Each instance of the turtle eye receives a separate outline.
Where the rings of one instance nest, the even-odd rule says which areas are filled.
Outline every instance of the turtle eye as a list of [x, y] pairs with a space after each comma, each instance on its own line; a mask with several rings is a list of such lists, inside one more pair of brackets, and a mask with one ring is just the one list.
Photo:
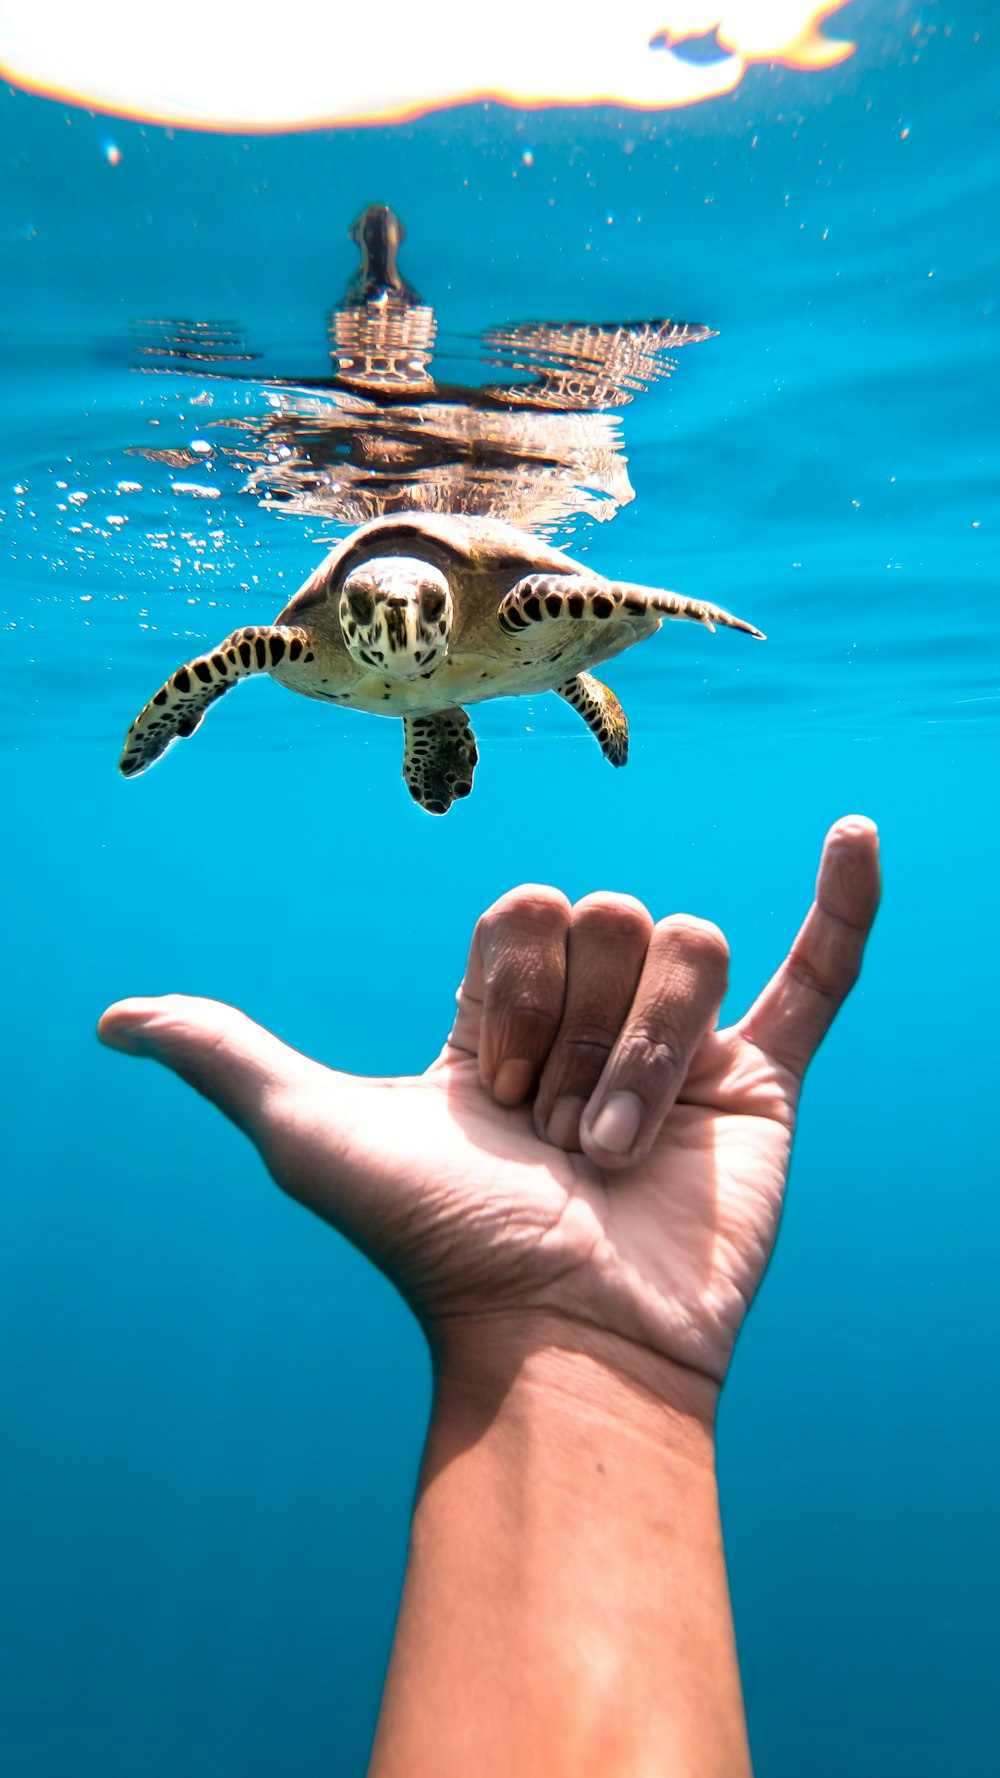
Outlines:
[[420, 600], [421, 614], [424, 620], [428, 622], [436, 621], [443, 613], [446, 601], [444, 593], [438, 587], [428, 587], [422, 591]]
[[374, 614], [374, 599], [368, 591], [360, 587], [347, 590], [347, 603], [351, 613], [358, 624], [366, 626], [370, 623]]

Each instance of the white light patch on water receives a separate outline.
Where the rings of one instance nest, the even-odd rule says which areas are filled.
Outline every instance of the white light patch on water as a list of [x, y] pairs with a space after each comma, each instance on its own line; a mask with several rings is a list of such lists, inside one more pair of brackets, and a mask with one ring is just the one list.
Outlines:
[[[173, 0], [168, 12], [138, 7], [131, 0], [0, 0], [0, 75], [17, 85], [129, 117], [207, 128], [265, 130], [410, 117], [466, 101], [494, 99], [519, 106], [614, 104], [661, 110], [695, 103], [733, 91], [753, 63], [818, 70], [842, 61], [855, 46], [823, 35], [820, 25], [844, 10], [845, 0], [617, 0], [613, 8], [597, 13], [564, 0], [510, 0], [497, 16], [452, 0], [385, 0], [364, 8], [330, 5], [309, 10], [293, 30], [276, 29], [271, 0], [204, 5], [203, 0]], [[694, 41], [719, 51], [707, 59], [684, 51]], [[111, 141], [104, 147], [109, 164], [117, 166], [120, 152]]]

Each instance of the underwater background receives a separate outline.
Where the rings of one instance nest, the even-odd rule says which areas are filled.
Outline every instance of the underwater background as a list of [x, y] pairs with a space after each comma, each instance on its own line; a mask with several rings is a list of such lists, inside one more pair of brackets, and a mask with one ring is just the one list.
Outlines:
[[[991, 6], [854, 4], [839, 18], [857, 52], [821, 74], [757, 67], [731, 96], [659, 115], [603, 107], [528, 113], [480, 103], [386, 126], [243, 137], [142, 124], [8, 88], [0, 91], [2, 674], [5, 1161], [0, 1210], [0, 1757], [11, 1778], [246, 1778], [364, 1771], [391, 1635], [430, 1387], [422, 1336], [391, 1288], [340, 1239], [279, 1194], [244, 1140], [174, 1078], [98, 1049], [92, 1028], [106, 1003], [128, 993], [195, 992], [234, 1002], [300, 1049], [360, 1074], [422, 1069], [444, 1039], [476, 914], [515, 882], [552, 881], [573, 897], [606, 886], [717, 920], [733, 945], [729, 1012], [741, 1012], [782, 956], [808, 902], [824, 829], [852, 809], [880, 823], [887, 890], [863, 977], [808, 1079], [782, 1236], [723, 1395], [719, 1436], [723, 1509], [755, 1765], [762, 1778], [969, 1778], [997, 1771], [997, 1082], [998, 376], [1000, 20]], [[247, 376], [319, 380], [330, 374], [325, 320], [358, 263], [347, 225], [370, 200], [390, 203], [407, 224], [401, 269], [438, 316], [438, 375], [487, 382], [478, 336], [512, 321], [685, 318], [718, 330], [618, 411], [634, 496], [606, 524], [580, 510], [547, 533], [605, 573], [676, 587], [759, 623], [768, 643], [672, 624], [608, 670], [632, 723], [631, 762], [613, 774], [575, 715], [552, 696], [481, 704], [475, 793], [440, 821], [413, 807], [400, 781], [400, 726], [249, 684], [148, 776], [125, 783], [115, 767], [127, 722], [173, 667], [243, 622], [268, 621], [348, 526], [247, 490], [247, 458], [201, 448], [269, 409], [260, 386], [207, 365], [142, 368], [143, 327], [209, 321], [250, 343]]]

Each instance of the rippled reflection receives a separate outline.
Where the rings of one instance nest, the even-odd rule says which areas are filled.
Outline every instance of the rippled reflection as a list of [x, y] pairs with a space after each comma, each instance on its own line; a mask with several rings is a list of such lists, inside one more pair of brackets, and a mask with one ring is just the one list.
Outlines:
[[476, 343], [480, 363], [502, 373], [499, 380], [480, 385], [439, 383], [432, 372], [437, 328], [434, 311], [404, 280], [397, 261], [404, 230], [391, 208], [372, 204], [350, 228], [361, 260], [327, 326], [332, 376], [318, 379], [263, 377], [249, 369], [254, 359], [234, 322], [146, 321], [135, 324], [136, 363], [146, 372], [188, 372], [242, 380], [260, 387], [263, 412], [208, 422], [199, 452], [134, 447], [134, 453], [179, 469], [225, 457], [246, 468], [246, 487], [265, 506], [353, 525], [387, 514], [417, 510], [494, 516], [538, 530], [580, 514], [604, 521], [635, 496], [628, 475], [621, 424], [614, 412], [675, 369], [671, 351], [714, 336], [704, 324], [658, 320], [615, 323], [530, 322], [490, 329]]

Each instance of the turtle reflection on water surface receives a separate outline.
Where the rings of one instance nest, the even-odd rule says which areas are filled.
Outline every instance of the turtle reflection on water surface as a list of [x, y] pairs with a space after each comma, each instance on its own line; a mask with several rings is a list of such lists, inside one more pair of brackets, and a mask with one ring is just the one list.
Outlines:
[[478, 753], [464, 705], [504, 695], [553, 690], [578, 710], [612, 765], [626, 763], [628, 722], [615, 695], [587, 670], [657, 631], [664, 616], [729, 626], [759, 637], [753, 626], [714, 606], [663, 590], [607, 580], [544, 542], [499, 520], [423, 513], [368, 522], [335, 549], [270, 625], [245, 627], [174, 673], [139, 714], [128, 731], [120, 763], [124, 776], [137, 775], [156, 760], [174, 739], [194, 733], [209, 706], [240, 678], [263, 672], [295, 692], [363, 711], [403, 718], [405, 781], [413, 799], [431, 814], [445, 814], [455, 800], [470, 794]]
[[[252, 370], [253, 355], [230, 323], [163, 321], [136, 324], [137, 360], [146, 371], [195, 374], [211, 382], [238, 382], [267, 392], [268, 412], [207, 420], [198, 449], [135, 445], [131, 453], [175, 467], [206, 467], [226, 458], [248, 472], [244, 491], [259, 496], [263, 508], [352, 526], [395, 513], [434, 512], [496, 518], [532, 531], [582, 519], [605, 523], [634, 498], [617, 412], [675, 369], [671, 353], [716, 337], [703, 323], [666, 319], [593, 322], [544, 320], [495, 325], [481, 335], [475, 354], [503, 378], [465, 384], [444, 380], [435, 371], [438, 317], [399, 270], [404, 225], [389, 205], [369, 204], [349, 229], [361, 262], [326, 320], [332, 375], [270, 376]], [[467, 356], [470, 342], [446, 340], [446, 352]]]

